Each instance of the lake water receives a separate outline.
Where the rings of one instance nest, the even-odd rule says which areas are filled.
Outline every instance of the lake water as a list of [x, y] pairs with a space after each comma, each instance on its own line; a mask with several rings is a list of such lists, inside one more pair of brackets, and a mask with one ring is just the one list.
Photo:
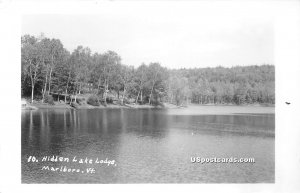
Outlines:
[[[21, 158], [22, 168], [22, 183], [262, 183], [274, 183], [275, 179], [275, 119], [274, 108], [270, 107], [195, 107], [186, 109], [95, 109], [83, 110], [61, 109], [47, 109], [32, 111], [22, 110], [22, 154]], [[256, 163], [191, 163], [191, 157], [212, 158], [254, 158]], [[52, 155], [71, 159], [67, 162], [51, 161]], [[92, 159], [91, 163], [78, 163], [81, 158]], [[76, 169], [76, 172], [64, 172], [62, 167]], [[100, 163], [99, 160], [107, 160], [114, 164]], [[87, 168], [93, 168], [93, 173], [87, 172]], [[227, 114], [223, 112], [237, 112], [237, 114]], [[28, 161], [29, 156], [35, 156]], [[49, 169], [42, 168], [49, 165]], [[45, 161], [45, 156], [50, 159]], [[75, 162], [71, 161], [75, 156]], [[55, 171], [50, 170], [52, 166]], [[95, 163], [97, 158], [99, 163]]]

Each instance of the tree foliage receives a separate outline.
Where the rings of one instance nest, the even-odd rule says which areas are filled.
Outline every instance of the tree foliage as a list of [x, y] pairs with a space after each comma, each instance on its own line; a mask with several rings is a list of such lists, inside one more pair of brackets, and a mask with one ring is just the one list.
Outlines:
[[154, 105], [164, 101], [178, 105], [185, 105], [190, 102], [201, 104], [230, 104], [275, 103], [275, 69], [273, 65], [250, 66], [238, 66], [230, 68], [219, 67], [213, 68], [205, 68], [183, 69], [172, 70], [164, 67], [159, 63], [142, 64], [136, 68], [132, 66], [122, 64], [122, 59], [115, 51], [109, 51], [102, 53], [94, 53], [87, 47], [79, 46], [71, 53], [64, 48], [60, 40], [47, 38], [42, 35], [38, 37], [27, 35], [21, 37], [21, 74], [22, 96], [30, 96], [32, 101], [35, 99], [43, 99], [52, 93], [58, 93], [65, 94], [65, 101], [67, 101], [67, 95], [74, 95], [76, 100], [76, 95], [88, 93], [93, 95], [91, 96], [89, 102], [94, 104], [107, 103], [108, 101], [119, 100], [121, 104], [129, 102], [144, 104], [146, 103]]

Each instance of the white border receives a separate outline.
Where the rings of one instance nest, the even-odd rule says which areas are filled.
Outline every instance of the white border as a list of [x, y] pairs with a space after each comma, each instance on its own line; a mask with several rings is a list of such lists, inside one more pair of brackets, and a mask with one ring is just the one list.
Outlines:
[[[297, 119], [300, 114], [299, 104], [300, 62], [300, 1], [256, 1], [252, 2], [244, 1], [240, 2], [234, 1], [213, 1], [215, 2], [202, 1], [198, 2], [194, 1], [185, 2], [181, 1], [146, 2], [128, 1], [124, 2], [108, 1], [95, 2], [97, 1], [84, 2], [80, 1], [75, 3], [68, 1], [61, 2], [61, 1], [50, 2], [46, 1], [38, 2], [22, 2], [2, 1], [0, 4], [0, 40], [1, 88], [1, 96], [0, 100], [1, 104], [1, 120], [0, 173], [1, 177], [0, 182], [0, 192], [80, 192], [191, 192], [232, 192], [300, 192], [300, 124]], [[251, 6], [261, 6], [266, 10], [266, 14], [274, 14], [275, 28], [276, 100], [276, 184], [184, 184], [176, 185], [172, 184], [102, 185], [33, 185], [21, 184], [21, 166], [20, 159], [21, 154], [20, 115], [20, 48], [21, 18], [22, 14], [30, 14], [50, 13], [54, 14], [99, 13], [100, 11], [104, 14], [108, 7], [127, 9], [129, 12], [133, 7], [140, 6], [155, 6], [166, 8], [170, 6], [188, 6], [199, 3], [209, 3], [221, 5], [226, 5], [226, 3], [235, 3], [237, 6], [242, 3], [247, 3]], [[290, 105], [285, 105], [286, 100], [292, 103]]]

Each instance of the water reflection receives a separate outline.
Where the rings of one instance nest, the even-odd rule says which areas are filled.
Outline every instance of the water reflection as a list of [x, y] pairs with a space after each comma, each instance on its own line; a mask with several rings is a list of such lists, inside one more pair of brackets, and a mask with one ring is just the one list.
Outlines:
[[[175, 182], [268, 182], [274, 182], [274, 137], [275, 119], [274, 115], [170, 115], [167, 110], [151, 109], [141, 109], [137, 110], [127, 109], [98, 109], [76, 111], [72, 109], [51, 110], [22, 111], [22, 181], [28, 183], [58, 182], [73, 183], [118, 183]], [[110, 158], [118, 160], [118, 168], [97, 168], [99, 173], [93, 177], [85, 176], [64, 176], [53, 173], [49, 176], [41, 172], [39, 167], [30, 165], [24, 161], [30, 155], [43, 156], [47, 155], [93, 157], [97, 156]], [[254, 157], [258, 160], [256, 165], [215, 166], [211, 165], [196, 166], [189, 163], [190, 156], [237, 156]], [[215, 176], [217, 171], [219, 175]]]

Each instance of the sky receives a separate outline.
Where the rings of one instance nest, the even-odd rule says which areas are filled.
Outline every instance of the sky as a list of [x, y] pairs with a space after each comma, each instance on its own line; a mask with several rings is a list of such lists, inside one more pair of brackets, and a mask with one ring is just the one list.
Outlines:
[[79, 45], [90, 48], [94, 52], [102, 53], [108, 50], [113, 50], [121, 56], [123, 64], [137, 66], [143, 63], [158, 62], [163, 66], [170, 68], [177, 68], [211, 67], [220, 66], [229, 67], [239, 65], [251, 65], [274, 64], [274, 33], [272, 15], [265, 6], [252, 6], [246, 3], [222, 4], [215, 1], [211, 3], [171, 3], [164, 5], [157, 3], [151, 6], [137, 3], [129, 6], [116, 6], [112, 4], [104, 9], [100, 9], [97, 13], [93, 12], [89, 14], [80, 12], [63, 14], [27, 14], [22, 16], [22, 35], [27, 34], [37, 36], [43, 32], [46, 37], [60, 39], [66, 49], [71, 52]]

